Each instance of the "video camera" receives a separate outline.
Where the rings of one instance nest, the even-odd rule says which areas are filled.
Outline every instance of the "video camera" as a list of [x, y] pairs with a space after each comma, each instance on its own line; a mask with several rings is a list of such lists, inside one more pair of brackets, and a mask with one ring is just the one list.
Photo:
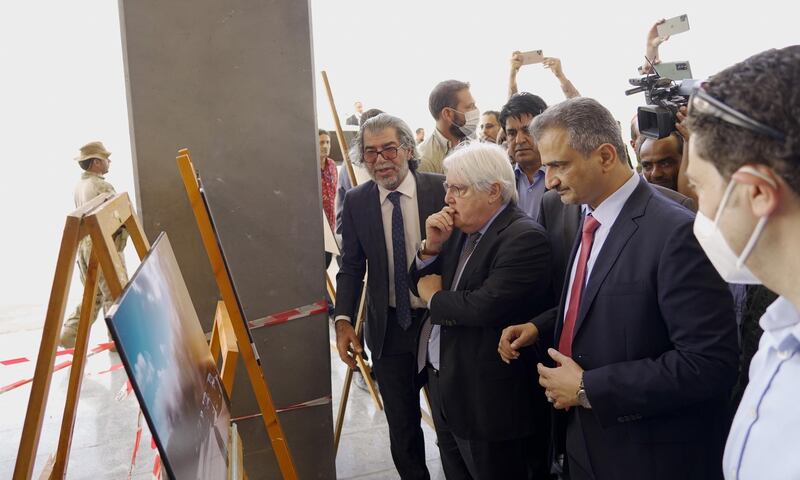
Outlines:
[[625, 91], [626, 96], [644, 92], [647, 105], [638, 107], [638, 125], [640, 133], [647, 137], [655, 139], [667, 137], [675, 130], [676, 116], [679, 108], [688, 104], [689, 97], [699, 86], [702, 80], [688, 79], [677, 81], [663, 77], [658, 72], [637, 78], [629, 79], [630, 84], [636, 87]]

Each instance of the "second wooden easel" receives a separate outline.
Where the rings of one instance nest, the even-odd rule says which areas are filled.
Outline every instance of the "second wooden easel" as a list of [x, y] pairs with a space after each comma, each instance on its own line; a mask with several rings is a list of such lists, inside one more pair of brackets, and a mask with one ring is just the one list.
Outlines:
[[[211, 215], [201, 189], [201, 185], [187, 149], [181, 149], [176, 159], [192, 210], [221, 295], [224, 308], [218, 305], [217, 318], [212, 336], [212, 353], [215, 349], [217, 341], [221, 350], [223, 341], [230, 346], [235, 341], [238, 346], [237, 351], [241, 356], [257, 401], [263, 421], [279, 466], [284, 479], [297, 479], [297, 472], [265, 378], [262, 371], [255, 347], [252, 343], [245, 317], [234, 288], [233, 282], [220, 246]], [[228, 393], [232, 393], [233, 383], [233, 371], [236, 360], [228, 353], [227, 360], [223, 360], [222, 379]]]

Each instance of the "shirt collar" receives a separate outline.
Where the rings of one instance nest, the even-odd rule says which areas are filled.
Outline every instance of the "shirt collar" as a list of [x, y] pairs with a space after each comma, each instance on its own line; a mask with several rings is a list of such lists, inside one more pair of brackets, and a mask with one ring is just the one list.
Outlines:
[[326, 157], [325, 164], [325, 166], [320, 170], [324, 172], [328, 171], [333, 168], [335, 168], [335, 161], [330, 157]]
[[101, 174], [95, 172], [85, 171], [84, 171], [81, 178], [83, 179], [87, 179], [93, 177], [100, 178], [98, 179], [104, 180], [104, 176]]
[[594, 210], [587, 204], [585, 211], [589, 213], [603, 226], [611, 227], [622, 210], [623, 207], [638, 185], [640, 177], [632, 172], [630, 178], [616, 191], [607, 198]]
[[[771, 334], [779, 340], [777, 337], [783, 337], [792, 334], [800, 341], [800, 312], [789, 300], [782, 296], [780, 296], [769, 306], [759, 322], [763, 330]], [[781, 334], [780, 330], [789, 330]]]
[[[537, 171], [535, 174], [534, 179], [539, 178], [545, 174], [546, 172], [546, 168], [543, 164]], [[518, 163], [515, 163], [514, 168], [514, 172], [516, 177], [518, 178], [521, 177], [519, 176], [524, 174], [524, 172], [520, 168]]]
[[[409, 170], [405, 178], [395, 190], [408, 197], [414, 200], [416, 192], [416, 184], [413, 172]], [[379, 198], [381, 205], [385, 202], [391, 190], [386, 189], [380, 185], [378, 185], [379, 193]]]
[[447, 147], [448, 151], [452, 147], [451, 142], [439, 131], [437, 127], [434, 127], [432, 136], [434, 140], [443, 145]]
[[492, 216], [478, 231], [482, 236], [484, 235], [494, 221], [499, 215], [499, 214], [505, 210], [509, 203], [510, 202], [506, 202], [502, 204]]

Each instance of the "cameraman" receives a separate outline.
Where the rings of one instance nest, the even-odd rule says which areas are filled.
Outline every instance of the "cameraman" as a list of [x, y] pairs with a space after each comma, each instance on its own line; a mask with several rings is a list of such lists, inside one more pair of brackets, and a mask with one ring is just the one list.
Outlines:
[[800, 478], [800, 457], [796, 454], [800, 439], [800, 411], [797, 407], [800, 385], [800, 286], [796, 279], [800, 266], [800, 256], [796, 255], [797, 239], [800, 235], [800, 45], [758, 54], [715, 75], [690, 99], [687, 125], [691, 132], [687, 177], [698, 195], [700, 203], [694, 229], [702, 247], [723, 278], [730, 283], [763, 284], [780, 295], [759, 321], [765, 331], [750, 368], [750, 382], [745, 391], [728, 437], [723, 462], [726, 479]]

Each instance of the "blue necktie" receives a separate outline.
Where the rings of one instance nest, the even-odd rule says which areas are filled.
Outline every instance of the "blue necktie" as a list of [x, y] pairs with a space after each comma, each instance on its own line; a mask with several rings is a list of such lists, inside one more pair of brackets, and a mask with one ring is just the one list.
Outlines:
[[400, 198], [402, 193], [395, 191], [389, 194], [388, 198], [393, 205], [392, 218], [392, 240], [394, 271], [394, 283], [396, 310], [396, 315], [399, 326], [405, 331], [411, 326], [411, 310], [408, 280], [408, 268], [405, 245], [405, 232], [402, 211], [400, 205]]

